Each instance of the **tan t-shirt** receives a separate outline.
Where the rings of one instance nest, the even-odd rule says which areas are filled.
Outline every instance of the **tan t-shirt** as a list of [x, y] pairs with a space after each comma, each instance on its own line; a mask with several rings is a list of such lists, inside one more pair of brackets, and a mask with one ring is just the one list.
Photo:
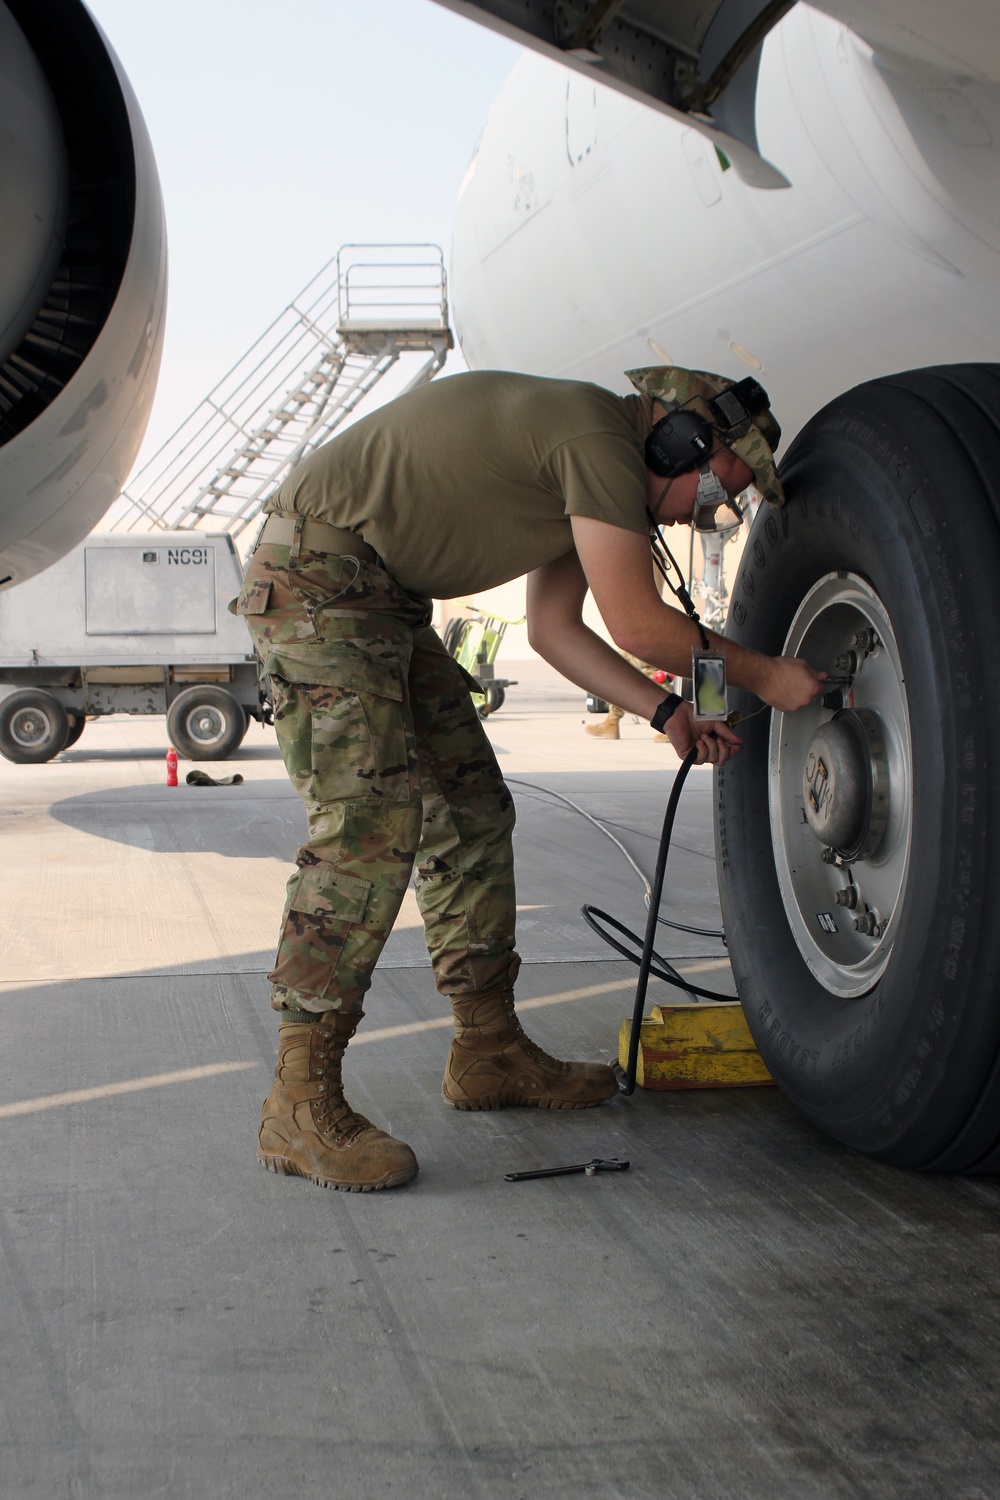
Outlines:
[[637, 425], [624, 398], [592, 384], [499, 372], [472, 372], [436, 381], [402, 396], [358, 422], [298, 464], [266, 504], [265, 511], [318, 518], [361, 534], [379, 553], [389, 571], [411, 592], [442, 599], [479, 591], [523, 574], [572, 550], [570, 515], [588, 516], [645, 535], [646, 473]]

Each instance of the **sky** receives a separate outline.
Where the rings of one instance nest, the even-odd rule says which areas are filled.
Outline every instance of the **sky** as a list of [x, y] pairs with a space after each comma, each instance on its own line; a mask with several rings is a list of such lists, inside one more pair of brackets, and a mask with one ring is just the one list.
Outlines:
[[139, 464], [151, 454], [329, 257], [345, 242], [438, 242], [448, 254], [457, 190], [494, 97], [519, 55], [519, 47], [427, 0], [87, 0], [131, 80], [152, 138], [166, 208], [170, 285], [163, 362], [154, 408]]

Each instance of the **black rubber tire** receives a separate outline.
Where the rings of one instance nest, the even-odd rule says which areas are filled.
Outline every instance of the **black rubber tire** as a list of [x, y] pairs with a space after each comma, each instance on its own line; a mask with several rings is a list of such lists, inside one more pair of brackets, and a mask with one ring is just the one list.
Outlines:
[[0, 754], [10, 761], [21, 764], [38, 764], [50, 760], [65, 748], [69, 731], [69, 723], [65, 709], [52, 694], [40, 689], [27, 689], [14, 692], [0, 702]]
[[166, 716], [168, 738], [181, 757], [190, 760], [221, 760], [230, 757], [240, 745], [247, 731], [248, 719], [243, 708], [226, 689], [213, 685], [197, 685], [185, 689], [172, 701]]
[[490, 706], [490, 713], [498, 712], [502, 707], [505, 701], [505, 690], [502, 684], [496, 683], [490, 683], [487, 687], [487, 700]]
[[[746, 721], [742, 755], [717, 775], [716, 840], [723, 916], [738, 989], [755, 1040], [776, 1082], [809, 1119], [838, 1139], [888, 1164], [934, 1170], [990, 1173], [1000, 1170], [1000, 872], [1000, 798], [993, 793], [987, 765], [1000, 733], [996, 654], [1000, 638], [1000, 366], [942, 366], [859, 385], [827, 406], [800, 432], [780, 470], [789, 500], [778, 514], [763, 506], [751, 532], [732, 599], [727, 635], [771, 655], [781, 652], [795, 610], [816, 580], [838, 568], [862, 575], [881, 597], [893, 625], [906, 682], [913, 758], [910, 870], [887, 969], [860, 1000], [834, 996], [805, 965], [788, 924], [775, 870], [769, 813], [767, 712]], [[760, 705], [750, 695], [733, 695], [747, 712]]]
[[78, 742], [86, 726], [86, 716], [81, 711], [70, 709], [66, 710], [68, 721], [68, 733], [63, 749], [67, 749]]
[[446, 649], [451, 655], [455, 656], [460, 648], [461, 640], [468, 622], [466, 618], [459, 616], [448, 621], [443, 634], [443, 643]]

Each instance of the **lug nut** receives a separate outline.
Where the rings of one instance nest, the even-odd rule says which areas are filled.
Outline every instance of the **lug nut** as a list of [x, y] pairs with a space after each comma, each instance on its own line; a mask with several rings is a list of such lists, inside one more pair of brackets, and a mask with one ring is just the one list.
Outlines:
[[835, 904], [852, 909], [857, 907], [858, 893], [857, 888], [852, 884], [850, 884], [835, 893]]
[[821, 860], [825, 863], [839, 867], [844, 863], [842, 858], [833, 847], [826, 847], [821, 852]]
[[857, 672], [858, 666], [858, 659], [856, 651], [850, 650], [836, 657], [834, 664], [836, 670], [841, 671], [848, 675], [853, 675]]

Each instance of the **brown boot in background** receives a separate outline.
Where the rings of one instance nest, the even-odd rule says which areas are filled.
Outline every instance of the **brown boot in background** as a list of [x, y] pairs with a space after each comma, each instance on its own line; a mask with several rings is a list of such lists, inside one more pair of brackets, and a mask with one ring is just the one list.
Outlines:
[[551, 1057], [525, 1035], [515, 1012], [513, 992], [508, 984], [488, 991], [452, 996], [456, 1035], [450, 1051], [442, 1089], [445, 1099], [462, 1110], [489, 1110], [515, 1105], [557, 1109], [585, 1108], [600, 1104], [618, 1093], [617, 1077], [611, 1067], [602, 1064], [560, 1061]]
[[606, 718], [596, 723], [585, 726], [585, 732], [592, 737], [618, 740], [620, 738], [619, 723], [623, 715], [623, 708], [611, 704]]
[[419, 1165], [411, 1148], [382, 1131], [351, 1109], [343, 1094], [341, 1069], [344, 1052], [363, 1015], [330, 1012], [328, 1019], [306, 1022], [286, 1020], [279, 1023], [279, 1050], [274, 1085], [263, 1105], [258, 1157], [262, 1165], [279, 1174], [303, 1176], [323, 1187], [352, 1191], [367, 1191], [402, 1185], [416, 1177]]

